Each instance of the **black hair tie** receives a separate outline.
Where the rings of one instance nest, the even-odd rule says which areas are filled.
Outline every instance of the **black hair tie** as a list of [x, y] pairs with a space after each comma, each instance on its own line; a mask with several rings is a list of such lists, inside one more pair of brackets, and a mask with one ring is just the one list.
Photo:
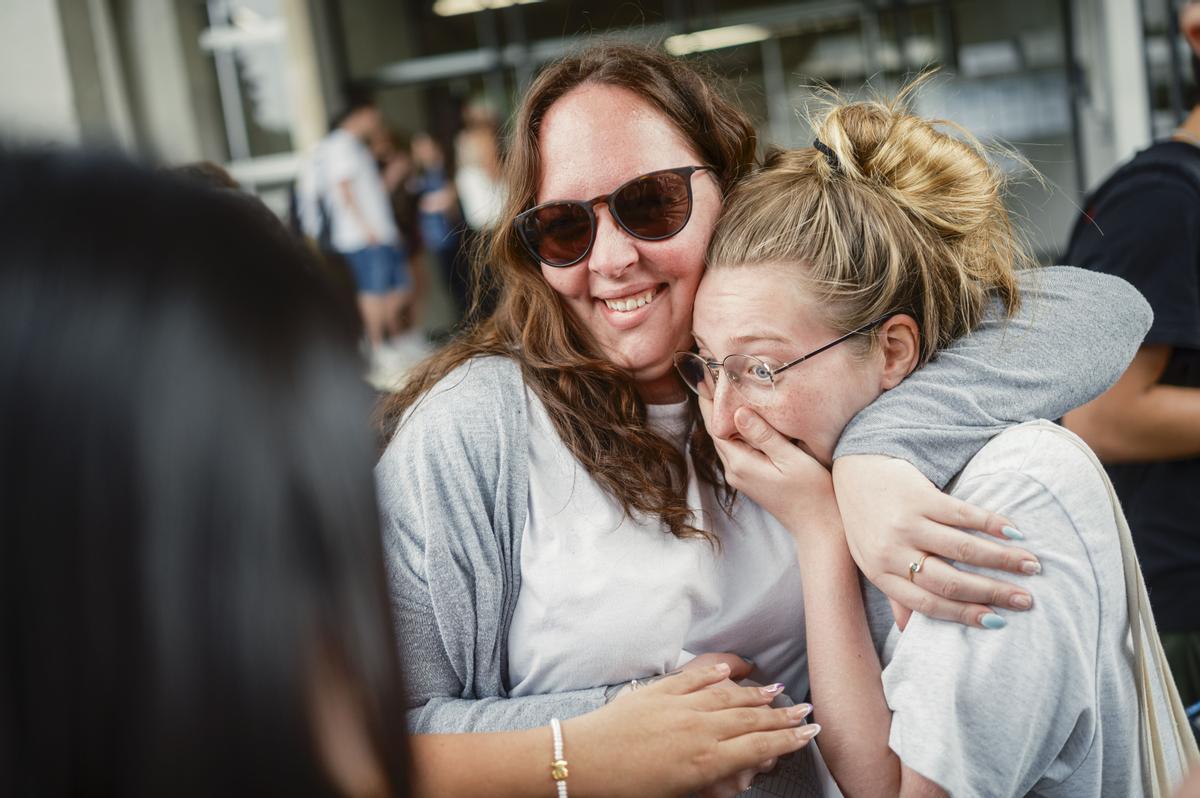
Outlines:
[[829, 165], [835, 172], [842, 172], [840, 160], [835, 152], [818, 138], [813, 139], [813, 147], [824, 155]]

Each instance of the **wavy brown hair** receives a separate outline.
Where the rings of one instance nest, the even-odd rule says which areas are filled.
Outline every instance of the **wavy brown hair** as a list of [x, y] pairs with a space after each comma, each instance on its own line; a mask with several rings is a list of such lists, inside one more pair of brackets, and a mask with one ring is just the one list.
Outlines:
[[[533, 205], [540, 176], [538, 131], [549, 108], [572, 89], [592, 83], [628, 89], [665, 116], [715, 174], [724, 194], [753, 164], [757, 137], [747, 116], [715, 88], [715, 80], [693, 65], [648, 47], [603, 42], [549, 65], [534, 81], [517, 112], [504, 165], [507, 198], [499, 224], [483, 242], [475, 258], [475, 298], [492, 293], [497, 297], [495, 310], [486, 318], [472, 323], [459, 337], [418, 366], [403, 388], [384, 402], [381, 421], [392, 436], [407, 410], [448, 373], [471, 359], [491, 355], [510, 357], [519, 364], [525, 381], [542, 401], [562, 441], [595, 480], [620, 503], [626, 514], [657, 518], [677, 537], [709, 537], [695, 526], [685, 498], [686, 465], [678, 449], [648, 427], [645, 405], [629, 372], [606, 359], [596, 341], [565, 307], [520, 243], [512, 222], [516, 215]], [[715, 485], [719, 482], [716, 459], [704, 455], [693, 463], [699, 477]], [[693, 401], [693, 420], [699, 416]]]

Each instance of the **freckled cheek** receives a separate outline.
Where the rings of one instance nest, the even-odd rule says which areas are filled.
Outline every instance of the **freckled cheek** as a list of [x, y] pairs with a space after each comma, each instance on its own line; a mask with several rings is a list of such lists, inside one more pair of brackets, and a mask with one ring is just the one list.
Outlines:
[[808, 440], [815, 436], [824, 437], [824, 433], [822, 421], [827, 414], [828, 408], [820, 393], [802, 386], [794, 386], [788, 391], [777, 385], [774, 398], [770, 406], [763, 409], [764, 418], [785, 437]]

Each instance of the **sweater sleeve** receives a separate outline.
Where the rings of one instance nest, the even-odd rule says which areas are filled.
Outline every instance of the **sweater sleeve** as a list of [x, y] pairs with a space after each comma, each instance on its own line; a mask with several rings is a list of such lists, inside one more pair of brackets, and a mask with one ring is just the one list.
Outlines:
[[553, 695], [507, 698], [507, 633], [520, 584], [520, 541], [527, 509], [527, 436], [523, 387], [517, 370], [509, 360], [476, 360], [457, 370], [432, 389], [405, 418], [376, 468], [391, 598], [409, 707], [408, 722], [412, 734], [507, 730], [540, 726], [554, 717], [568, 718], [597, 708], [604, 704], [604, 687]]
[[991, 308], [985, 322], [860, 412], [845, 429], [834, 455], [877, 454], [908, 460], [939, 487], [943, 487], [988, 440], [1012, 424], [1040, 418], [1055, 419], [1105, 392], [1126, 370], [1153, 319], [1149, 305], [1137, 290], [1119, 278], [1065, 266], [1053, 266], [1021, 273], [1022, 307], [1012, 319], [1004, 318], [998, 303]]

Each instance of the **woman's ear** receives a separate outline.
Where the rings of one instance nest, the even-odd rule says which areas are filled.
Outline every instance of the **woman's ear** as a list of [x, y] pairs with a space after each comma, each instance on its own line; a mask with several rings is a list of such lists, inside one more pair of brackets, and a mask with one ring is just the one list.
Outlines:
[[882, 324], [877, 333], [877, 339], [884, 357], [884, 366], [881, 376], [880, 388], [888, 390], [896, 386], [914, 370], [919, 362], [920, 350], [920, 335], [917, 324], [913, 318], [906, 314], [898, 314], [891, 317]]

